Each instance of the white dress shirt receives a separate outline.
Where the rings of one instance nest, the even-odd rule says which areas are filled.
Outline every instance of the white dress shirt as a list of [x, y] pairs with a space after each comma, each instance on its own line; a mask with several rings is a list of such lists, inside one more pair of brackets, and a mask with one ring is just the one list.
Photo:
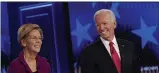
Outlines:
[[[101, 37], [100, 38], [101, 40], [107, 50], [111, 57], [110, 49], [109, 42], [109, 41], [106, 40]], [[120, 57], [119, 48], [116, 40], [115, 35], [112, 41], [114, 43], [113, 46], [115, 49], [120, 59]]]

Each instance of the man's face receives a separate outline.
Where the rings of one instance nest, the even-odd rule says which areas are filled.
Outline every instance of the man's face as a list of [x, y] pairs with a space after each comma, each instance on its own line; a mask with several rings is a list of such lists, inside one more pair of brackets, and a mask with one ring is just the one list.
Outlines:
[[105, 39], [106, 40], [112, 39], [114, 36], [114, 30], [116, 27], [115, 21], [114, 23], [112, 20], [112, 18], [109, 12], [103, 12], [99, 14], [95, 17], [95, 19], [97, 30], [101, 37]]

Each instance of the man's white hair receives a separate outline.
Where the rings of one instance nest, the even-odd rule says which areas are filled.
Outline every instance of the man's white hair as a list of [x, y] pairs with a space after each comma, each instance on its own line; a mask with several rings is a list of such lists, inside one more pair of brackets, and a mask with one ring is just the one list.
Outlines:
[[101, 9], [97, 11], [96, 12], [94, 15], [94, 22], [96, 17], [96, 16], [102, 13], [103, 12], [109, 12], [110, 13], [112, 22], [115, 22], [116, 25], [116, 19], [114, 14], [111, 10], [107, 9]]

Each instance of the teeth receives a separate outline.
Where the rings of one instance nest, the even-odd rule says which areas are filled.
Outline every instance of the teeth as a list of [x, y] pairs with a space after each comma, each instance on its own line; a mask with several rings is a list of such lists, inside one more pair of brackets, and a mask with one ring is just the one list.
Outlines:
[[102, 32], [103, 34], [107, 32]]
[[34, 47], [39, 48], [41, 46], [36, 46]]

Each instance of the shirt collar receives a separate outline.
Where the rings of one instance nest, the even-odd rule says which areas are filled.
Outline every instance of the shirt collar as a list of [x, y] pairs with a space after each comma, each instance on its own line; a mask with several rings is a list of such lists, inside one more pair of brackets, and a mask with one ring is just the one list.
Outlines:
[[[110, 41], [106, 40], [101, 37], [99, 38], [103, 41], [102, 42], [109, 45]], [[117, 45], [117, 43], [115, 35], [112, 41], [113, 42], [116, 47]]]

